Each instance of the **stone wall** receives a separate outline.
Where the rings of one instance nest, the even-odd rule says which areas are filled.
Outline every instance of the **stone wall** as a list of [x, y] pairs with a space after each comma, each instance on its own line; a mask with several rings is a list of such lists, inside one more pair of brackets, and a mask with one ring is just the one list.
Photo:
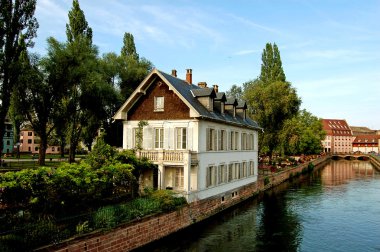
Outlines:
[[[279, 184], [288, 179], [291, 174], [301, 173], [308, 164], [306, 163], [300, 166], [260, 178], [257, 182], [245, 186], [228, 194], [223, 194], [223, 196], [216, 196], [205, 200], [194, 202], [187, 206], [179, 210], [168, 213], [154, 215], [126, 224], [107, 232], [98, 232], [75, 238], [64, 242], [58, 245], [51, 245], [38, 250], [43, 251], [76, 252], [83, 251], [128, 251], [142, 246], [166, 236], [189, 226], [197, 222], [201, 221], [251, 197], [262, 191]], [[317, 168], [330, 157], [323, 157], [316, 160], [312, 161]], [[269, 183], [264, 186], [264, 178], [269, 177]]]

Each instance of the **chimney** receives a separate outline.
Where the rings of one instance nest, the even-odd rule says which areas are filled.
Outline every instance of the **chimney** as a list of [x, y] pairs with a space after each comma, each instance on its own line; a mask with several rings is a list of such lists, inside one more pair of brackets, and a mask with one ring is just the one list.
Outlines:
[[218, 92], [218, 85], [214, 84], [216, 85], [213, 85], [214, 90], [217, 94]]
[[187, 69], [186, 72], [186, 81], [190, 84], [192, 84], [192, 69]]
[[198, 86], [202, 88], [206, 88], [207, 87], [207, 83], [205, 82], [200, 82], [199, 81]]
[[171, 75], [175, 77], [177, 77], [177, 70], [173, 69], [172, 72], [172, 74]]

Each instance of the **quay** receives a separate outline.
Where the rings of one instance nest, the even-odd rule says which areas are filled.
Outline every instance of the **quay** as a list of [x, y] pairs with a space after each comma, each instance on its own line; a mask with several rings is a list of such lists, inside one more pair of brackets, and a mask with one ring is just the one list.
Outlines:
[[219, 197], [215, 196], [207, 199], [193, 202], [182, 208], [168, 213], [164, 213], [156, 214], [135, 220], [129, 223], [123, 224], [109, 231], [96, 231], [92, 233], [70, 239], [58, 244], [46, 246], [35, 251], [43, 251], [73, 252], [86, 251], [129, 251], [143, 246], [160, 239], [202, 221], [250, 198], [254, 197], [259, 193], [282, 183], [290, 178], [303, 173], [308, 167], [309, 163], [314, 164], [314, 169], [318, 169], [331, 159], [331, 156], [323, 156], [318, 158], [294, 167], [284, 169], [278, 172], [265, 175], [259, 175], [257, 182], [245, 186], [236, 191], [231, 191], [229, 197], [223, 197], [222, 201]]

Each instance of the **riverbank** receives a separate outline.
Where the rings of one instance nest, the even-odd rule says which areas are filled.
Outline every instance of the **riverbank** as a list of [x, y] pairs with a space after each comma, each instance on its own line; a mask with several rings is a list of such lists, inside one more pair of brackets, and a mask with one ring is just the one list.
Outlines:
[[[254, 196], [263, 191], [280, 184], [288, 179], [300, 174], [308, 167], [309, 162], [293, 168], [289, 168], [279, 172], [268, 175], [260, 175], [257, 182], [247, 185], [222, 196], [220, 195], [200, 201], [194, 202], [176, 211], [149, 216], [122, 225], [110, 231], [100, 231], [71, 239], [57, 245], [51, 245], [40, 249], [37, 251], [53, 251], [68, 252], [91, 251], [128, 251], [132, 250], [169, 235], [206, 219], [222, 211]], [[310, 161], [317, 169], [323, 165], [331, 157], [326, 156]]]
[[371, 164], [378, 170], [380, 171], [380, 156], [376, 155], [378, 156], [371, 155], [369, 156]]

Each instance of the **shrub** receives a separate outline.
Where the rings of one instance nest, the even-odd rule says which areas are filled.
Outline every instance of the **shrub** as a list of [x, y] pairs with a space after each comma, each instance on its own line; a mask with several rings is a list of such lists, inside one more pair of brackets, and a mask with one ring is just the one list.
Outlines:
[[100, 208], [99, 208], [94, 215], [93, 219], [94, 225], [94, 227], [99, 229], [104, 228], [109, 229], [116, 226], [117, 222], [116, 219], [115, 210], [113, 206], [108, 206]]
[[182, 205], [186, 203], [186, 199], [182, 196], [178, 197], [173, 191], [167, 190], [157, 190], [152, 193], [151, 197], [158, 202], [160, 207], [162, 211], [170, 211], [176, 209], [177, 207]]

